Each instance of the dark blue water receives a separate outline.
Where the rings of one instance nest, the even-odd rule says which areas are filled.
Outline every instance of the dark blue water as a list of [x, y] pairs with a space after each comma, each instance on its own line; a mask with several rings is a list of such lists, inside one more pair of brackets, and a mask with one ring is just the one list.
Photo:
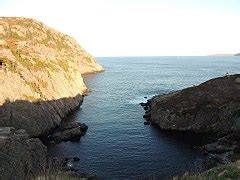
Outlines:
[[75, 164], [76, 168], [83, 172], [95, 173], [99, 177], [108, 178], [145, 178], [150, 177], [165, 178], [180, 174], [197, 166], [203, 157], [201, 153], [192, 147], [196, 140], [193, 143], [190, 138], [173, 135], [162, 132], [158, 129], [151, 126], [144, 126], [142, 116], [144, 112], [138, 104], [144, 100], [144, 96], [150, 97], [156, 94], [160, 94], [195, 85], [214, 77], [223, 76], [227, 71], [229, 74], [240, 73], [240, 57], [117, 57], [115, 58], [97, 58], [98, 62], [103, 65], [106, 71], [98, 74], [85, 76], [85, 81], [87, 85], [92, 91], [90, 95], [86, 97], [80, 111], [76, 112], [70, 119], [75, 119], [81, 122], [85, 122], [89, 127], [86, 135], [82, 137], [80, 142], [67, 142], [59, 144], [50, 148], [48, 153], [52, 156], [76, 156], [80, 157], [80, 162]]

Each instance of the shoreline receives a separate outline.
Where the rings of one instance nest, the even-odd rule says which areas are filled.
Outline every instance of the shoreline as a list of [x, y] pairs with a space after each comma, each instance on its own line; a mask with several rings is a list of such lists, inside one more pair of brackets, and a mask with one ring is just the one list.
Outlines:
[[[206, 156], [206, 160], [209, 157], [214, 157], [216, 164], [212, 167], [205, 170], [211, 169], [215, 167], [219, 167], [224, 164], [230, 164], [235, 161], [239, 160], [240, 154], [239, 131], [232, 120], [230, 119], [235, 117], [234, 114], [238, 117], [235, 113], [238, 113], [237, 104], [236, 105], [238, 97], [236, 93], [238, 93], [238, 83], [240, 83], [240, 74], [230, 75], [222, 77], [211, 79], [197, 86], [191, 87], [164, 95], [157, 95], [147, 100], [147, 103], [139, 103], [145, 111], [143, 117], [145, 120], [144, 125], [150, 125], [150, 124], [167, 133], [183, 133], [191, 136], [191, 133], [202, 136], [208, 140], [201, 145], [197, 146], [197, 149], [201, 150]], [[196, 119], [196, 114], [192, 123], [190, 114], [194, 111], [196, 113], [205, 109], [211, 105], [217, 99], [218, 103], [216, 107], [221, 108], [219, 103], [224, 102], [226, 107], [233, 115], [228, 119], [227, 113], [225, 115], [227, 120], [227, 128], [224, 126], [217, 126], [217, 132], [213, 124], [213, 130], [210, 129], [207, 131], [199, 125], [195, 127]], [[210, 125], [214, 122], [208, 120], [212, 118], [205, 118], [205, 123], [203, 120], [199, 122], [204, 127], [206, 123]], [[198, 105], [206, 96], [210, 97], [204, 106]], [[226, 109], [222, 108], [218, 110], [216, 116], [224, 116], [224, 113], [220, 113]], [[184, 123], [185, 117], [189, 117], [187, 123]], [[199, 107], [196, 110], [192, 107]], [[186, 114], [181, 114], [184, 110]], [[182, 121], [179, 125], [177, 121]], [[231, 103], [236, 104], [232, 107]], [[211, 111], [206, 111], [210, 114], [211, 114]], [[200, 96], [199, 100], [196, 96]], [[196, 105], [192, 104], [196, 101]], [[229, 94], [225, 92], [231, 92]], [[212, 109], [213, 112], [216, 109]], [[203, 95], [202, 93], [203, 88]]]
[[[61, 120], [60, 124], [58, 126], [57, 124], [52, 128], [46, 131], [38, 136], [31, 136], [23, 129], [18, 129], [17, 131], [12, 127], [0, 127], [0, 142], [5, 142], [7, 143], [11, 141], [18, 143], [19, 137], [25, 141], [37, 141], [37, 143], [32, 145], [32, 149], [39, 148], [39, 145], [45, 152], [40, 154], [42, 155], [32, 154], [36, 159], [40, 158], [44, 159], [45, 163], [41, 164], [36, 163], [39, 167], [38, 169], [32, 170], [31, 174], [12, 174], [7, 175], [9, 169], [2, 168], [5, 169], [5, 174], [0, 175], [6, 177], [11, 176], [20, 178], [21, 177], [25, 178], [34, 177], [42, 176], [46, 177], [46, 172], [52, 171], [53, 175], [57, 171], [57, 176], [60, 174], [66, 175], [69, 177], [96, 179], [96, 176], [91, 174], [85, 173], [77, 172], [77, 170], [67, 165], [74, 159], [79, 159], [79, 157], [66, 157], [62, 156], [54, 160], [48, 156], [47, 151], [48, 146], [60, 143], [63, 141], [79, 141], [82, 135], [83, 137], [87, 131], [88, 127], [86, 124], [75, 121], [73, 122], [67, 122], [67, 118], [77, 111], [78, 111], [82, 104], [84, 99], [85, 94], [83, 93], [80, 98], [78, 97], [77, 99], [82, 99], [72, 108], [70, 108]], [[15, 151], [12, 151], [8, 156], [16, 156], [16, 159], [20, 158], [17, 153], [11, 154]], [[50, 168], [52, 161], [55, 161], [55, 170]], [[4, 152], [7, 150], [1, 144], [0, 150]], [[32, 163], [32, 159], [26, 159], [27, 163]], [[17, 173], [21, 173], [22, 169], [20, 167]], [[24, 149], [28, 146], [19, 145]], [[19, 135], [15, 133], [18, 131], [22, 133]], [[11, 145], [13, 149], [15, 149], [15, 145]], [[89, 74], [95, 74], [98, 72], [88, 73]], [[60, 160], [62, 162], [58, 164]], [[49, 176], [53, 176], [50, 173]], [[24, 165], [22, 168], [25, 169]], [[86, 94], [89, 95], [89, 92]]]

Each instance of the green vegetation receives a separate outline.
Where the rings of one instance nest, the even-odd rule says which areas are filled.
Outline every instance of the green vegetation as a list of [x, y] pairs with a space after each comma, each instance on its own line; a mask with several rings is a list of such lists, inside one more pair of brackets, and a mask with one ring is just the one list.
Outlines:
[[11, 61], [6, 57], [0, 57], [0, 59], [4, 67], [5, 67], [10, 71], [14, 73], [19, 73], [20, 72], [16, 67], [16, 63], [14, 63]]
[[70, 67], [69, 66], [68, 62], [65, 60], [59, 60], [58, 63], [61, 68], [66, 72], [68, 72]]
[[[57, 35], [53, 34], [48, 28], [45, 33], [47, 37], [44, 40], [34, 39], [34, 36], [39, 36], [39, 32], [44, 33], [43, 28], [44, 28], [42, 23], [35, 22], [31, 19], [17, 19], [8, 18], [8, 25], [3, 27], [6, 33], [3, 38], [6, 42], [5, 48], [10, 50], [16, 59], [16, 62], [11, 62], [11, 60], [2, 58], [8, 69], [9, 70], [15, 73], [20, 73], [15, 69], [19, 69], [18, 64], [21, 64], [25, 68], [30, 70], [41, 71], [45, 70], [56, 71], [60, 68], [65, 72], [69, 72], [69, 65], [67, 61], [61, 60], [57, 63], [47, 61], [44, 59], [39, 59], [39, 57], [35, 56], [29, 54], [28, 49], [23, 49], [18, 46], [18, 42], [23, 41], [28, 41], [32, 44], [42, 44], [48, 47], [55, 48], [60, 51], [63, 49], [69, 49], [69, 46], [67, 45], [65, 36], [61, 35], [62, 34]], [[28, 28], [24, 30], [26, 30], [25, 36], [19, 36], [17, 32], [13, 31], [15, 25], [17, 25]], [[34, 33], [29, 29], [30, 27], [37, 31]], [[69, 75], [67, 79], [72, 79]]]
[[196, 174], [187, 173], [181, 177], [174, 178], [177, 179], [185, 180], [194, 179], [200, 179], [204, 180], [217, 179], [221, 180], [228, 179], [239, 179], [240, 175], [240, 160], [233, 163], [228, 164], [213, 168], [208, 171], [202, 173]]
[[35, 93], [41, 94], [41, 92], [38, 85], [34, 82], [27, 81], [25, 82], [26, 84], [27, 85], [31, 88], [33, 92], [37, 92]]
[[[40, 42], [38, 43], [41, 43], [45, 45], [46, 46], [54, 48], [56, 48], [60, 51], [63, 49], [69, 49], [69, 47], [66, 43], [65, 41], [65, 37], [60, 35], [59, 36], [61, 37], [57, 37], [53, 34], [52, 34], [50, 30], [47, 30], [46, 33], [47, 37]], [[50, 41], [54, 42], [55, 46], [55, 47], [54, 46], [49, 44]]]
[[88, 57], [85, 57], [86, 62], [91, 63], [92, 62], [92, 58], [90, 56], [86, 56]]
[[55, 40], [56, 46], [57, 49], [61, 51], [63, 49], [68, 49], [69, 47], [65, 42], [65, 36], [64, 38], [63, 36]]
[[33, 23], [33, 21], [29, 19], [27, 20], [29, 21], [24, 20], [20, 20], [16, 21], [16, 24], [22, 26], [27, 27], [31, 27]]
[[41, 98], [39, 98], [32, 96], [24, 94], [23, 93], [24, 98], [29, 101], [31, 102], [38, 103], [41, 101]]
[[37, 78], [38, 80], [38, 84], [43, 88], [47, 88], [48, 84], [48, 83], [39, 78]]
[[37, 82], [35, 82], [25, 81], [26, 85], [28, 85], [32, 90], [32, 91], [37, 93], [40, 94], [41, 98], [43, 98], [42, 91], [41, 93], [40, 87], [43, 88], [47, 88], [48, 84], [48, 83], [42, 80], [41, 78], [37, 77]]
[[47, 37], [40, 42], [41, 43], [47, 46], [49, 46], [49, 43], [48, 45], [49, 41], [53, 41], [53, 35], [52, 35], [50, 30], [47, 30], [46, 33]]
[[[77, 62], [76, 58], [78, 58], [85, 63], [92, 63], [92, 57], [87, 54], [78, 44], [74, 45], [75, 47], [79, 47], [79, 50], [71, 49], [69, 45], [68, 46], [69, 41], [68, 36], [51, 30], [52, 29], [45, 27], [42, 23], [32, 20], [34, 19], [14, 18], [7, 18], [2, 20], [7, 23], [3, 25], [5, 33], [0, 35], [3, 40], [4, 40], [0, 47], [4, 49], [7, 54], [3, 57], [0, 56], [0, 59], [5, 69], [12, 72], [18, 74], [24, 81], [26, 73], [21, 73], [29, 69], [29, 73], [33, 73], [37, 71], [45, 73], [50, 76], [51, 72], [58, 72], [64, 75], [68, 81], [73, 81], [73, 74], [78, 72], [79, 70], [77, 66]], [[40, 80], [36, 75], [37, 81], [35, 82], [25, 82], [33, 91], [37, 93], [41, 93], [39, 88], [47, 88], [48, 83]], [[38, 87], [36, 83], [39, 85]]]

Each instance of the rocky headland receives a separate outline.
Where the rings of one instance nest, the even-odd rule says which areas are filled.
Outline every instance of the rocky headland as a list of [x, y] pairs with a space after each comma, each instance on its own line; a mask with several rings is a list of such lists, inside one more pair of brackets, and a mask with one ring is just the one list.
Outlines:
[[[79, 137], [84, 134], [87, 128], [86, 124], [77, 123], [71, 124], [66, 127], [62, 127], [62, 120], [69, 114], [79, 108], [83, 100], [83, 95], [89, 91], [83, 81], [82, 74], [95, 73], [104, 70], [95, 60], [93, 56], [88, 53], [71, 37], [53, 29], [36, 20], [27, 18], [0, 17], [0, 120], [0, 127], [4, 127], [2, 135], [0, 138], [1, 148], [1, 164], [0, 171], [8, 170], [5, 174], [1, 173], [2, 178], [9, 178], [11, 175], [20, 179], [37, 173], [36, 169], [41, 170], [45, 168], [46, 153], [45, 152], [46, 147], [42, 143], [37, 137], [47, 135], [54, 129], [59, 127], [60, 130], [51, 135], [52, 140], [58, 141], [67, 140], [75, 136]], [[15, 166], [8, 166], [5, 170], [5, 161], [12, 156], [9, 163], [18, 165], [18, 174], [12, 174], [9, 172], [14, 172]], [[26, 161], [22, 161], [22, 154], [17, 154], [19, 150], [28, 154], [33, 158]], [[24, 140], [19, 140], [18, 130], [24, 131]], [[4, 128], [12, 127], [13, 131], [6, 133]], [[37, 168], [39, 161], [40, 157], [42, 168]], [[26, 165], [32, 163], [33, 168]], [[37, 161], [38, 163], [34, 163], [32, 159]]]
[[158, 95], [147, 101], [147, 103], [141, 103], [147, 113], [143, 116], [147, 121], [163, 130], [180, 132], [191, 133], [195, 133], [201, 136], [207, 137], [211, 142], [200, 147], [198, 147], [207, 154], [215, 155], [221, 159], [226, 163], [232, 161], [239, 159], [240, 145], [240, 74], [233, 75], [228, 75], [207, 81], [199, 85], [174, 92], [164, 95]]

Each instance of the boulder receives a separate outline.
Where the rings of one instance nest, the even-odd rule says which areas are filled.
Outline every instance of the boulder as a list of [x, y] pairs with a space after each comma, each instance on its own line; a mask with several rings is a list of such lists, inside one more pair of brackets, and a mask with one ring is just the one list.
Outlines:
[[79, 141], [81, 136], [85, 135], [86, 131], [87, 131], [88, 127], [85, 123], [74, 122], [70, 122], [70, 123], [65, 122], [65, 125], [63, 122], [63, 125], [59, 128], [55, 129], [51, 134], [46, 137], [43, 138], [44, 142], [47, 144], [50, 142], [59, 143], [62, 141]]
[[67, 141], [69, 140], [78, 138], [79, 139], [83, 134], [84, 136], [84, 132], [82, 131], [81, 130], [79, 126], [74, 128], [64, 130], [62, 131], [57, 132], [51, 135], [51, 140], [55, 142]]

